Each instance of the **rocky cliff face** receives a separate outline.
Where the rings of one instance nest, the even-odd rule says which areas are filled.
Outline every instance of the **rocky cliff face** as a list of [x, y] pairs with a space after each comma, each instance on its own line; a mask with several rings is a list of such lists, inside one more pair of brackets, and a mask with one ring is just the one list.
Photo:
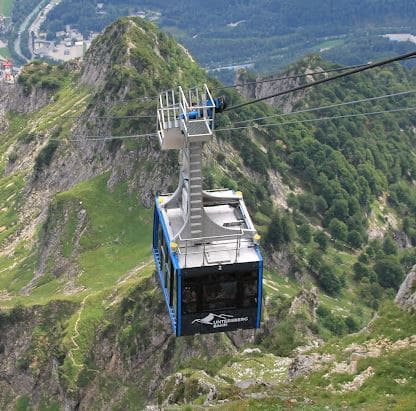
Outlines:
[[[242, 86], [238, 86], [237, 89], [243, 96], [249, 99], [255, 99], [260, 98], [294, 88], [315, 81], [316, 78], [309, 74], [318, 72], [322, 70], [312, 58], [312, 62], [306, 62], [295, 68], [287, 71], [283, 74], [278, 74], [265, 78], [256, 76], [255, 80], [249, 79], [244, 71], [241, 71], [237, 74], [235, 84], [254, 83]], [[266, 101], [267, 103], [277, 107], [284, 113], [289, 113], [293, 111], [297, 103], [305, 98], [307, 90], [290, 94], [285, 96], [275, 97]], [[300, 74], [304, 76], [299, 77], [294, 77]], [[286, 77], [283, 79], [279, 78]]]
[[0, 403], [2, 409], [14, 409], [13, 405], [18, 397], [25, 394], [30, 395], [33, 399], [33, 403], [40, 403], [45, 392], [57, 398], [64, 407], [72, 402], [67, 401], [59, 374], [59, 368], [65, 355], [59, 344], [64, 323], [76, 309], [76, 304], [56, 301], [44, 306], [38, 306], [27, 309], [20, 306], [15, 308], [8, 313], [0, 313]]
[[398, 306], [404, 310], [414, 312], [416, 309], [416, 264], [412, 269], [407, 275], [400, 288], [396, 296], [395, 301]]

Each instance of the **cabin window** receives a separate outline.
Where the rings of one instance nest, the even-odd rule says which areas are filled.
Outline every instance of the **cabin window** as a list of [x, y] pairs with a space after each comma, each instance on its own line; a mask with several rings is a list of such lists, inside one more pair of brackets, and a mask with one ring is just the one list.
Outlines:
[[183, 314], [192, 314], [198, 312], [198, 303], [200, 299], [200, 285], [186, 280], [183, 290], [182, 298]]
[[203, 285], [203, 306], [204, 310], [212, 310], [226, 308], [237, 308], [238, 304], [237, 285], [237, 281], [222, 281], [224, 282], [212, 283]]
[[176, 270], [174, 270], [174, 273], [172, 277], [171, 287], [172, 293], [171, 295], [172, 307], [176, 314], [177, 310], [177, 285], [178, 277], [177, 279], [178, 274]]
[[198, 277], [187, 278], [184, 280], [182, 298], [182, 310], [183, 314], [193, 314], [201, 312], [231, 309], [240, 309], [255, 308], [257, 305], [257, 295], [258, 291], [257, 286], [257, 269], [250, 272], [220, 274], [216, 273]]
[[169, 275], [166, 284], [166, 288], [168, 289], [169, 293], [169, 304], [172, 308], [173, 304], [174, 283], [175, 281], [175, 272], [172, 263], [171, 259], [169, 259], [169, 263], [168, 267]]

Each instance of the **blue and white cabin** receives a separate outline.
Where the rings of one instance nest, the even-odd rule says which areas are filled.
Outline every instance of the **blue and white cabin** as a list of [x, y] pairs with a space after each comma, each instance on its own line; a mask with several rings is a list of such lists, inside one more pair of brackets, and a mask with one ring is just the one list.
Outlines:
[[[156, 196], [154, 216], [153, 251], [157, 270], [173, 329], [177, 336], [255, 328], [260, 326], [262, 300], [262, 277], [263, 265], [258, 243], [260, 239], [248, 213], [241, 193], [230, 190], [203, 191], [201, 171], [202, 144], [212, 136], [215, 101], [207, 88], [201, 92], [189, 92], [187, 100], [181, 88], [177, 99], [173, 91], [166, 93], [161, 97], [158, 112], [158, 130], [162, 148], [180, 148], [182, 153], [182, 166], [178, 189], [172, 194]], [[203, 94], [203, 100], [197, 98]], [[199, 114], [190, 116], [190, 112]]]

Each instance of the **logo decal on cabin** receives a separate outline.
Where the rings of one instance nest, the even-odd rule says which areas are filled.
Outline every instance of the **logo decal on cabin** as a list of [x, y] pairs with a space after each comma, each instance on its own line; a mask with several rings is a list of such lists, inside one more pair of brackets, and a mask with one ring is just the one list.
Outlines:
[[221, 314], [217, 315], [217, 314], [210, 313], [205, 317], [201, 319], [197, 319], [193, 320], [192, 324], [197, 323], [208, 325], [210, 325], [214, 328], [227, 327], [230, 323], [247, 322], [249, 317], [235, 317], [231, 315], [225, 314]]

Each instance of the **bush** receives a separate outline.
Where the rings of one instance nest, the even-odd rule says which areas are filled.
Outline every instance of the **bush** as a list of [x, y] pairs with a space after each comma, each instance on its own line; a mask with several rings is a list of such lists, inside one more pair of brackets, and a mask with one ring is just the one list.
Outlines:
[[302, 344], [303, 342], [298, 334], [297, 329], [297, 323], [295, 318], [290, 317], [283, 320], [272, 330], [271, 334], [266, 337], [264, 341], [264, 345], [271, 350], [276, 354], [280, 356], [289, 356], [292, 350], [296, 347]]
[[314, 250], [309, 254], [308, 258], [308, 262], [309, 266], [313, 271], [318, 272], [323, 264], [323, 253], [319, 250]]
[[327, 264], [323, 264], [320, 270], [318, 279], [320, 287], [329, 294], [337, 294], [340, 292], [342, 285], [341, 281], [337, 275], [331, 267]]
[[38, 172], [42, 171], [43, 168], [49, 166], [52, 160], [54, 154], [59, 145], [59, 142], [55, 140], [50, 140], [47, 144], [39, 153], [35, 161], [34, 169]]
[[409, 248], [403, 251], [400, 258], [400, 262], [406, 271], [410, 270], [416, 263], [416, 248], [412, 247], [414, 248]]
[[381, 286], [385, 288], [389, 288], [398, 289], [404, 277], [404, 273], [402, 267], [396, 257], [388, 256], [382, 258], [375, 263], [374, 269], [377, 275], [378, 281]]
[[295, 228], [290, 214], [286, 213], [282, 216], [280, 216], [279, 212], [275, 211], [270, 222], [266, 236], [266, 244], [272, 248], [278, 249], [284, 244], [288, 243], [294, 239], [295, 233]]
[[303, 225], [299, 226], [297, 230], [300, 241], [304, 244], [309, 244], [312, 238], [312, 232], [310, 227], [309, 224], [301, 224]]
[[397, 244], [389, 234], [388, 236], [386, 236], [383, 242], [383, 250], [386, 255], [397, 255], [398, 253], [398, 246]]
[[354, 278], [356, 281], [360, 281], [363, 278], [369, 278], [370, 276], [370, 268], [366, 265], [360, 262], [357, 262], [353, 265], [354, 275], [355, 273]]
[[318, 231], [314, 236], [314, 241], [318, 244], [320, 249], [324, 252], [327, 248], [330, 240], [327, 234], [323, 231]]
[[10, 163], [14, 163], [17, 159], [18, 157], [16, 152], [15, 151], [11, 151], [13, 152], [10, 152], [8, 156], [8, 160]]
[[362, 244], [363, 240], [360, 233], [356, 230], [352, 230], [352, 231], [348, 233], [347, 240], [348, 244], [349, 244], [354, 248], [360, 248]]
[[345, 334], [347, 331], [347, 327], [343, 318], [335, 315], [327, 308], [325, 306], [320, 305], [316, 312], [323, 326], [329, 330], [334, 334], [339, 335]]
[[347, 238], [348, 230], [346, 224], [336, 218], [334, 218], [330, 221], [329, 228], [329, 229], [333, 237], [341, 241], [345, 241]]

